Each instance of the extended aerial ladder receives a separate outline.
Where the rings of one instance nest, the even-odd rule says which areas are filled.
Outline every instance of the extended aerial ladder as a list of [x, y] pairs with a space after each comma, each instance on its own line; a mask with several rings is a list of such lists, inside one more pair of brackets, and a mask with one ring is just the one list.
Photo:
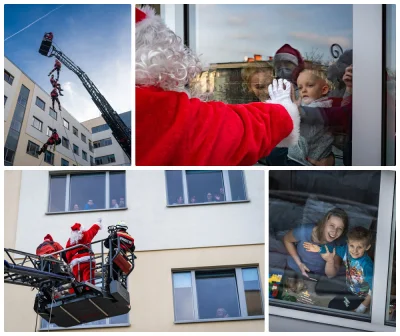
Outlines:
[[[5, 248], [4, 275], [4, 283], [31, 287], [38, 290], [34, 305], [34, 311], [49, 323], [54, 323], [60, 327], [70, 327], [128, 313], [130, 309], [130, 297], [127, 288], [127, 278], [133, 270], [136, 257], [133, 252], [122, 250], [119, 238], [108, 238], [94, 242], [89, 245], [78, 245], [43, 256], [33, 254], [12, 249]], [[91, 252], [90, 273], [95, 275], [86, 282], [80, 282], [75, 279], [68, 265], [60, 258], [64, 252], [79, 248], [86, 248]], [[96, 244], [101, 245], [100, 253], [95, 255], [92, 250]], [[113, 247], [105, 250], [104, 242], [109, 239], [109, 246]], [[110, 226], [109, 232], [115, 230], [116, 226]], [[117, 272], [114, 265], [118, 265]]]
[[48, 34], [45, 34], [40, 47], [39, 53], [47, 57], [55, 57], [63, 64], [77, 75], [88, 92], [96, 105], [99, 109], [103, 118], [110, 128], [113, 135], [129, 159], [131, 159], [131, 129], [126, 126], [116, 111], [112, 107], [83, 70], [72, 62], [67, 56], [53, 45], [52, 37], [48, 39]]

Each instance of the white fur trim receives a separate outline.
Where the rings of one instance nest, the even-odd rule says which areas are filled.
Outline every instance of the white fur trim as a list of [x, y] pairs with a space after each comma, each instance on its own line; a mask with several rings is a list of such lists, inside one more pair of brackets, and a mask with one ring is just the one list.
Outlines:
[[280, 103], [287, 111], [291, 118], [293, 122], [293, 129], [289, 136], [282, 140], [277, 146], [278, 147], [291, 147], [297, 144], [299, 140], [300, 132], [300, 115], [299, 110], [296, 104], [292, 103]]
[[274, 62], [283, 61], [289, 61], [296, 65], [297, 66], [299, 62], [299, 61], [296, 56], [293, 55], [288, 53], [279, 53], [274, 56]]
[[84, 256], [84, 257], [73, 259], [70, 264], [70, 266], [71, 268], [78, 264], [79, 263], [89, 262], [91, 258], [92, 260], [93, 258], [94, 261], [94, 257], [88, 256]]

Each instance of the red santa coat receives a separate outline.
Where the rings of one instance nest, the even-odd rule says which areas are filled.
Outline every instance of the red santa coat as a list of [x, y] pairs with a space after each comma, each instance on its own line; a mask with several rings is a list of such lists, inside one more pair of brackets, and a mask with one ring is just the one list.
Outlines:
[[232, 105], [216, 102], [203, 102], [196, 98], [191, 99], [184, 93], [163, 90], [155, 87], [140, 87], [136, 88], [136, 165], [171, 165], [180, 166], [203, 165], [207, 166], [216, 165], [226, 166], [241, 165], [253, 165], [262, 157], [266, 156], [283, 140], [290, 135], [294, 128], [292, 117], [283, 106], [276, 104], [256, 103]]
[[[80, 263], [89, 262], [91, 254], [87, 248], [79, 247], [75, 248], [66, 252], [66, 257], [67, 261], [71, 268]], [[67, 249], [75, 245], [83, 244], [89, 246], [89, 245], [100, 229], [100, 226], [97, 224], [93, 224], [89, 230], [83, 232], [83, 236], [81, 240], [80, 240], [75, 244], [71, 244], [70, 239], [67, 241], [66, 248]]]

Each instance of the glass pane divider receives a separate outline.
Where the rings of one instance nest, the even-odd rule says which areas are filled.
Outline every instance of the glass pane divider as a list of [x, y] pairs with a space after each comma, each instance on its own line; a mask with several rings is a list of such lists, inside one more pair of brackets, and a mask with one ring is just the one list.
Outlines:
[[197, 297], [197, 291], [196, 282], [195, 271], [191, 271], [192, 289], [193, 304], [194, 314], [194, 318], [195, 320], [199, 320], [198, 302]]
[[241, 317], [246, 317], [248, 316], [246, 299], [245, 295], [244, 282], [243, 283], [242, 269], [240, 268], [235, 268], [238, 295], [239, 299], [239, 308], [241, 315]]

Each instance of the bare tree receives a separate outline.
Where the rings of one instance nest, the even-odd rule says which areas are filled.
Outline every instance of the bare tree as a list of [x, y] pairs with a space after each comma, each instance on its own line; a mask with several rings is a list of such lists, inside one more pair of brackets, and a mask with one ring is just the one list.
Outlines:
[[304, 55], [304, 60], [308, 61], [314, 64], [323, 64], [324, 53], [320, 52], [319, 52], [318, 48], [314, 48], [314, 46], [311, 51], [312, 52], [305, 52]]

